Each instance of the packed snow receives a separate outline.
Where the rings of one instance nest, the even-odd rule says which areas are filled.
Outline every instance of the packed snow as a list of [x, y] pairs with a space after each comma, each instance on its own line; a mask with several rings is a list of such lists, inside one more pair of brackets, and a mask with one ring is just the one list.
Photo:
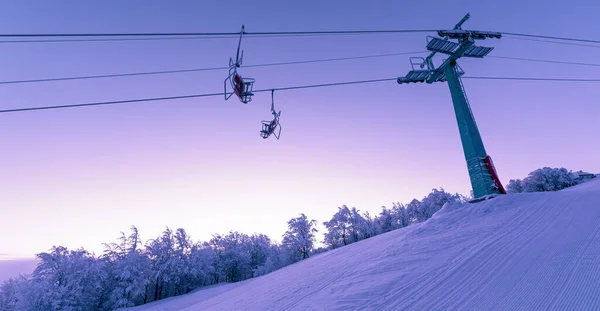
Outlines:
[[481, 202], [468, 204], [455, 203], [447, 204], [429, 220], [323, 253], [263, 276], [241, 282], [200, 289], [189, 294], [123, 310], [134, 311], [167, 310], [560, 310], [569, 309], [588, 310], [600, 307], [600, 177], [583, 184], [555, 192], [508, 194]]

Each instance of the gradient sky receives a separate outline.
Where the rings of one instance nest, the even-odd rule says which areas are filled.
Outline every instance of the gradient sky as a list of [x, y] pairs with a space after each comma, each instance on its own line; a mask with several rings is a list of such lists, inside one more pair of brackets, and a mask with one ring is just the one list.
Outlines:
[[[195, 240], [208, 240], [212, 234], [236, 230], [250, 234], [259, 231], [279, 241], [288, 220], [302, 212], [323, 223], [344, 204], [377, 214], [382, 206], [424, 197], [433, 187], [466, 194], [470, 185], [447, 84], [420, 84], [402, 85], [393, 82], [301, 90], [274, 93], [277, 109], [281, 109], [282, 140], [259, 138], [260, 121], [270, 118], [270, 93], [258, 93], [249, 105], [219, 97], [123, 105], [0, 114], [0, 252], [6, 256], [31, 256], [57, 245], [102, 252], [102, 242], [112, 242], [132, 225], [139, 227], [143, 240], [155, 237], [167, 227], [184, 227]], [[451, 28], [467, 11], [472, 15], [464, 28], [598, 39], [597, 14], [600, 5], [593, 1], [484, 1], [412, 1], [143, 1], [1, 1], [0, 33], [203, 32], [238, 32], [244, 23], [248, 32]], [[600, 172], [598, 133], [600, 129], [599, 83], [576, 83], [464, 80], [465, 87], [486, 147], [504, 183], [544, 166]], [[0, 44], [1, 66], [0, 81], [54, 77], [226, 66], [237, 45], [237, 39], [206, 39], [198, 40]], [[221, 92], [226, 71], [25, 84], [0, 85], [0, 109]], [[243, 38], [244, 65], [425, 50], [425, 34], [388, 34], [384, 35], [277, 38]], [[240, 68], [241, 75], [256, 78], [256, 89], [404, 76], [410, 69], [407, 55], [392, 57], [278, 67]], [[600, 78], [600, 68], [487, 58], [460, 61], [467, 76], [504, 76]], [[600, 63], [600, 49], [503, 38], [478, 44], [497, 47], [490, 55]]]

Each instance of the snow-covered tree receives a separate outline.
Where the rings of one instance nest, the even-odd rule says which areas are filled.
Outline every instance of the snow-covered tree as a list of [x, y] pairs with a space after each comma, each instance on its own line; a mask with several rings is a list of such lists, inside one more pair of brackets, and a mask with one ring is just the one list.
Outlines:
[[352, 207], [350, 210], [348, 221], [349, 219], [350, 230], [351, 234], [350, 239], [352, 243], [359, 241], [365, 238], [365, 234], [364, 230], [366, 227], [366, 221], [356, 208]]
[[506, 189], [507, 193], [518, 193], [523, 192], [523, 187], [522, 180], [518, 179], [510, 179]]
[[409, 217], [408, 213], [405, 206], [403, 204], [399, 203], [394, 203], [392, 209], [392, 210], [394, 229], [396, 229], [408, 226], [411, 223]]
[[332, 248], [335, 248], [340, 246], [344, 246], [350, 243], [351, 230], [350, 226], [350, 211], [346, 205], [341, 206], [343, 207], [338, 207], [338, 211], [333, 215], [332, 219], [323, 223], [327, 230], [327, 231], [324, 235], [324, 243]]
[[271, 254], [271, 249], [273, 245], [269, 237], [263, 234], [255, 234], [250, 237], [250, 259], [251, 257], [250, 266], [251, 270], [254, 271], [265, 264], [267, 260]]
[[379, 215], [378, 215], [374, 221], [378, 229], [378, 233], [383, 233], [391, 231], [395, 229], [396, 229], [394, 225], [395, 220], [394, 217], [392, 209], [388, 209], [384, 206], [382, 206], [382, 210]]
[[263, 265], [260, 266], [255, 270], [254, 275], [255, 277], [259, 276], [264, 275], [271, 272], [281, 268], [294, 262], [291, 260], [286, 247], [282, 245], [273, 244], [270, 248], [266, 259]]
[[345, 204], [341, 207], [338, 207], [338, 212], [334, 214], [331, 220], [324, 222], [324, 224], [328, 231], [324, 235], [324, 243], [330, 247], [334, 248], [356, 242], [372, 236], [376, 234], [376, 227], [367, 212], [368, 220], [363, 217], [355, 207], [350, 209]]
[[314, 246], [315, 240], [315, 235], [318, 231], [315, 227], [317, 223], [316, 220], [309, 220], [305, 214], [299, 214], [301, 215], [288, 221], [288, 229], [283, 236], [283, 243], [291, 252], [292, 258], [299, 260], [308, 258]]
[[11, 278], [3, 282], [0, 286], [0, 310], [7, 311], [11, 311], [26, 310], [23, 307], [24, 294], [27, 289], [28, 291], [29, 283], [29, 278], [26, 276], [20, 276], [16, 278]]
[[138, 230], [135, 226], [131, 226], [131, 234], [127, 237], [121, 231], [120, 243], [105, 244], [104, 258], [107, 262], [107, 266], [110, 277], [110, 294], [107, 304], [112, 308], [131, 307], [148, 302], [148, 287], [151, 279], [150, 272], [150, 260], [142, 252], [142, 245]]
[[564, 168], [556, 168], [544, 167], [544, 168], [533, 171], [522, 181], [524, 192], [531, 192], [557, 191], [577, 184], [577, 176], [573, 173]]
[[369, 212], [368, 211], [364, 213], [363, 217], [363, 221], [360, 229], [363, 234], [363, 238], [366, 239], [374, 236], [378, 234], [378, 231], [377, 226], [374, 220], [371, 216]]
[[214, 276], [218, 274], [214, 269], [215, 252], [207, 243], [197, 243], [192, 245], [189, 258], [188, 269], [191, 278], [189, 287], [192, 289], [207, 285], [211, 285], [216, 283]]
[[150, 266], [151, 278], [154, 289], [153, 292], [153, 300], [159, 300], [163, 298], [171, 296], [170, 292], [172, 288], [172, 283], [175, 279], [175, 275], [177, 272], [174, 268], [175, 259], [174, 252], [175, 242], [172, 230], [167, 227], [165, 231], [157, 239], [149, 240], [146, 244], [146, 248], [145, 253], [150, 260]]
[[420, 207], [421, 203], [418, 199], [413, 199], [412, 201], [405, 206], [407, 218], [408, 218], [408, 223], [412, 224], [413, 223], [419, 222]]
[[225, 235], [214, 234], [210, 242], [211, 246], [215, 249], [215, 259], [219, 265], [217, 269], [221, 278], [222, 278], [227, 282], [235, 282], [247, 279], [252, 276], [251, 261], [251, 252], [250, 254], [251, 244], [250, 238], [248, 235], [240, 233], [236, 231], [232, 231]]
[[450, 202], [456, 202], [460, 200], [459, 194], [452, 194], [445, 192], [443, 188], [440, 188], [440, 190], [434, 189], [420, 202], [417, 214], [417, 221], [422, 222], [432, 217], [434, 213], [435, 213], [441, 209], [445, 203]]
[[22, 308], [29, 310], [96, 310], [100, 308], [107, 293], [102, 285], [102, 280], [106, 278], [106, 273], [102, 261], [97, 259], [86, 251], [82, 249], [71, 251], [61, 246], [54, 246], [49, 253], [40, 253], [36, 255], [40, 262], [33, 273], [24, 296]]

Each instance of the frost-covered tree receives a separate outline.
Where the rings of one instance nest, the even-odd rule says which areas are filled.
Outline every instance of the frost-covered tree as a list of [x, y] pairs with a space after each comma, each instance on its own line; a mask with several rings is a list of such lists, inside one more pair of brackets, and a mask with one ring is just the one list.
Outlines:
[[383, 233], [391, 231], [395, 229], [394, 224], [395, 220], [394, 218], [393, 211], [384, 206], [382, 206], [382, 210], [379, 214], [375, 219], [374, 221], [377, 227], [378, 234], [379, 233]]
[[26, 292], [21, 307], [26, 310], [96, 310], [100, 309], [107, 293], [102, 285], [102, 280], [106, 278], [106, 271], [101, 260], [97, 260], [94, 256], [82, 249], [70, 251], [66, 248], [61, 246], [54, 246], [49, 253], [40, 253], [36, 255], [40, 262], [33, 273]]
[[410, 222], [409, 216], [407, 211], [405, 205], [404, 205], [400, 203], [394, 203], [392, 209], [393, 221], [394, 229], [396, 229], [408, 226]]
[[352, 243], [365, 239], [365, 235], [366, 221], [356, 208], [352, 207], [350, 210], [348, 221], [349, 219], [350, 230], [351, 234], [350, 239]]
[[227, 282], [235, 282], [247, 279], [252, 276], [251, 261], [251, 252], [250, 254], [251, 244], [250, 238], [248, 235], [232, 231], [225, 235], [214, 234], [210, 242], [210, 243], [215, 251], [215, 261], [218, 262], [218, 266], [216, 270], [219, 272], [219, 277], [223, 279]]
[[338, 212], [336, 212], [330, 220], [323, 223], [327, 230], [327, 231], [324, 235], [324, 243], [330, 247], [335, 248], [340, 246], [344, 246], [350, 243], [350, 237], [351, 233], [350, 222], [351, 213], [347, 206], [343, 205], [342, 207], [338, 207]]
[[207, 243], [195, 243], [191, 248], [187, 267], [190, 278], [189, 288], [194, 289], [202, 286], [211, 285], [216, 283], [214, 276], [217, 274], [214, 269], [215, 252]]
[[190, 291], [189, 285], [191, 282], [192, 276], [189, 270], [189, 260], [193, 243], [186, 232], [183, 228], [179, 228], [175, 231], [174, 242], [175, 242], [173, 256], [173, 268], [175, 272], [173, 279], [173, 295], [179, 295], [184, 294]]
[[315, 227], [317, 223], [316, 220], [309, 220], [305, 214], [299, 214], [301, 215], [288, 221], [288, 229], [283, 236], [283, 243], [290, 251], [293, 259], [299, 260], [308, 258], [314, 246], [315, 240], [315, 235], [318, 231]]
[[271, 249], [273, 245], [269, 237], [263, 234], [255, 234], [250, 237], [250, 266], [250, 270], [254, 271], [265, 264], [267, 260], [271, 253]]
[[415, 223], [419, 221], [420, 207], [421, 203], [418, 199], [413, 199], [412, 201], [405, 206], [407, 218], [408, 218], [408, 223], [413, 224], [411, 223]]
[[338, 207], [338, 212], [333, 215], [332, 219], [324, 223], [324, 224], [328, 231], [324, 234], [324, 243], [330, 247], [334, 248], [356, 242], [372, 236], [376, 234], [376, 229], [373, 222], [368, 214], [369, 220], [365, 219], [354, 206], [351, 209], [344, 205], [342, 207]]
[[419, 205], [417, 216], [417, 221], [422, 222], [432, 217], [434, 213], [435, 213], [441, 209], [445, 203], [450, 202], [456, 202], [460, 200], [460, 196], [457, 194], [452, 194], [445, 192], [443, 188], [440, 188], [440, 190], [434, 189], [427, 196], [423, 198]]
[[104, 244], [105, 249], [103, 258], [106, 260], [108, 270], [110, 277], [110, 292], [107, 304], [112, 308], [132, 307], [144, 303], [148, 302], [148, 288], [150, 281], [150, 260], [142, 252], [142, 244], [138, 230], [135, 226], [131, 226], [131, 235], [127, 236], [121, 231], [120, 243], [116, 243]]
[[530, 192], [557, 191], [577, 184], [577, 175], [564, 168], [556, 168], [544, 167], [544, 168], [536, 170], [530, 173], [522, 182], [524, 192]]
[[392, 231], [409, 225], [417, 219], [417, 214], [420, 203], [418, 200], [414, 200], [408, 206], [400, 203], [393, 203], [391, 210], [383, 206], [380, 213], [373, 221], [376, 228], [378, 229], [377, 234]]
[[29, 278], [26, 276], [20, 276], [16, 278], [11, 278], [7, 280], [0, 285], [0, 310], [6, 311], [10, 311], [25, 310], [23, 306], [24, 297], [25, 291], [29, 290], [28, 289], [29, 283]]
[[282, 245], [272, 244], [269, 249], [266, 260], [265, 260], [264, 264], [260, 266], [255, 270], [254, 275], [255, 277], [259, 276], [264, 275], [271, 272], [281, 268], [294, 262], [295, 261], [291, 260], [286, 247]]
[[507, 193], [518, 193], [523, 192], [523, 187], [522, 180], [518, 179], [510, 179], [506, 189]]
[[146, 246], [145, 253], [150, 260], [150, 269], [152, 284], [154, 288], [153, 293], [153, 300], [159, 300], [165, 297], [169, 297], [173, 282], [176, 276], [174, 251], [175, 243], [173, 232], [167, 227], [165, 231], [158, 238], [147, 241]]
[[377, 226], [374, 220], [371, 216], [369, 212], [368, 211], [364, 213], [363, 217], [363, 221], [360, 229], [363, 234], [363, 238], [366, 239], [374, 236], [378, 234], [378, 231]]

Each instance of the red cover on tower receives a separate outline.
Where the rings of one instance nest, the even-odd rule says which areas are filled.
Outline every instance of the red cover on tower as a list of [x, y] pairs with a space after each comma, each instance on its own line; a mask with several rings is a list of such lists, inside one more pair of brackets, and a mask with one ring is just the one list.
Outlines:
[[502, 184], [499, 179], [496, 171], [491, 158], [488, 154], [484, 159], [484, 162], [492, 178], [498, 187], [499, 191], [500, 189], [501, 194], [506, 194], [506, 192]]

